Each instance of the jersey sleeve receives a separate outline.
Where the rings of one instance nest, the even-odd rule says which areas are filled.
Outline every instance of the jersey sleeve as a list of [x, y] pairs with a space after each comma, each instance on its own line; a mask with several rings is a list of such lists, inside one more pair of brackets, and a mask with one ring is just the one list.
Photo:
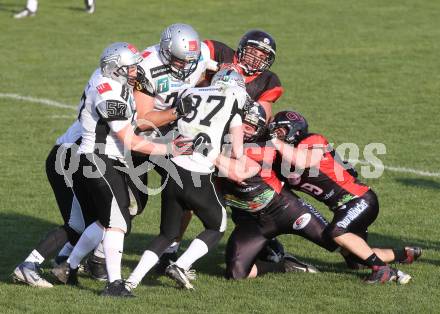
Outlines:
[[205, 42], [202, 42], [201, 47], [201, 57], [200, 61], [204, 62], [204, 68], [209, 71], [217, 71], [218, 67], [218, 62], [214, 60], [211, 56], [211, 54], [210, 50], [208, 46]]
[[258, 97], [257, 101], [275, 102], [280, 98], [284, 91], [281, 85], [281, 83], [278, 77], [275, 73], [268, 71], [266, 75], [266, 83], [264, 88], [261, 93]]
[[210, 54], [210, 58], [215, 61], [219, 63], [232, 63], [235, 52], [234, 50], [225, 44], [221, 42], [213, 40], [205, 40], [204, 42], [207, 46], [209, 48]]

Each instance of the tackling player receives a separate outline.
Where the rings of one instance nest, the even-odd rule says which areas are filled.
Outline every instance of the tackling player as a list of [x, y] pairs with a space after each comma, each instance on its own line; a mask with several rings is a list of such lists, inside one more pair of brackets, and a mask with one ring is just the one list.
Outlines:
[[408, 283], [412, 277], [385, 264], [391, 262], [411, 263], [421, 255], [421, 249], [416, 247], [407, 247], [397, 250], [371, 248], [367, 243], [367, 229], [375, 220], [379, 211], [378, 197], [370, 187], [358, 181], [353, 172], [347, 169], [323, 135], [308, 133], [308, 125], [305, 119], [298, 113], [290, 111], [284, 111], [276, 114], [273, 121], [269, 125], [273, 144], [281, 154], [283, 159], [278, 171], [285, 182], [290, 188], [304, 192], [327, 205], [334, 214], [333, 219], [326, 229], [326, 235], [344, 249], [342, 253], [350, 260], [355, 261], [372, 269], [372, 273], [365, 281], [369, 283], [396, 281], [402, 284]]
[[[286, 189], [285, 190], [271, 167], [273, 162], [277, 155], [276, 149], [272, 146], [267, 146], [266, 123], [265, 111], [259, 104], [255, 103], [246, 108], [243, 119], [244, 140], [246, 144], [244, 154], [249, 158], [260, 164], [261, 168], [259, 172], [244, 179], [235, 177], [230, 172], [228, 176], [238, 182], [233, 182], [229, 179], [221, 179], [221, 186], [226, 202], [232, 208], [232, 219], [235, 223], [235, 227], [228, 241], [226, 249], [226, 277], [230, 279], [239, 279], [256, 277], [269, 272], [277, 272], [300, 271], [316, 272], [317, 270], [311, 266], [300, 262], [288, 256], [284, 256], [279, 263], [267, 262], [256, 258], [258, 254], [267, 244], [269, 240], [282, 234], [297, 234], [330, 251], [334, 251], [338, 246], [331, 241], [327, 241], [323, 234], [328, 223], [321, 214], [310, 205], [299, 199]], [[226, 173], [227, 169], [220, 168], [220, 171]]]
[[240, 40], [236, 51], [221, 42], [213, 40], [204, 40], [209, 48], [211, 58], [221, 64], [231, 64], [236, 65], [240, 72], [244, 77], [247, 91], [252, 100], [257, 102], [264, 107], [266, 114], [266, 122], [272, 117], [272, 105], [281, 97], [283, 90], [281, 83], [277, 75], [273, 72], [269, 70], [275, 60], [276, 52], [276, 43], [272, 36], [266, 32], [259, 30], [250, 30], [244, 34]]

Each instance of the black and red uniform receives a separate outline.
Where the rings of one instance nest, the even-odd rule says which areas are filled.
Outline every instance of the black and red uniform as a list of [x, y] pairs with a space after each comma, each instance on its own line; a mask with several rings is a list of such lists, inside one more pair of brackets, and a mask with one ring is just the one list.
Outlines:
[[[268, 70], [251, 76], [244, 76], [246, 85], [246, 89], [250, 97], [255, 101], [265, 101], [274, 103], [281, 97], [283, 90], [280, 80], [276, 74]], [[210, 55], [211, 59], [216, 61], [221, 64], [224, 63], [230, 63], [237, 64], [238, 62], [235, 51], [231, 48], [223, 43], [213, 40], [206, 40], [204, 41], [210, 49]], [[210, 75], [208, 72], [208, 79]]]
[[327, 228], [326, 233], [333, 238], [348, 232], [355, 233], [365, 238], [368, 226], [376, 219], [379, 209], [378, 201], [375, 193], [366, 185], [358, 181], [352, 172], [331, 147], [324, 136], [317, 134], [311, 134], [299, 142], [297, 147], [311, 149], [323, 149], [323, 157], [318, 166], [304, 169], [296, 169], [292, 166], [285, 167], [281, 164], [280, 157], [275, 164], [276, 171], [289, 188], [307, 193], [319, 201], [324, 203], [334, 212], [334, 218]]
[[226, 277], [234, 279], [246, 278], [255, 262], [258, 254], [266, 245], [267, 241], [281, 234], [297, 234], [330, 251], [336, 250], [336, 245], [331, 241], [326, 240], [323, 233], [328, 224], [321, 214], [310, 205], [300, 199], [290, 191], [282, 186], [281, 182], [277, 177], [271, 166], [277, 155], [275, 148], [265, 146], [265, 143], [245, 145], [244, 153], [250, 158], [258, 162], [262, 167], [259, 173], [253, 177], [245, 180], [243, 184], [234, 183], [226, 179], [222, 179], [221, 185], [225, 200], [232, 210], [232, 219], [235, 223], [235, 227], [228, 241], [226, 251]]

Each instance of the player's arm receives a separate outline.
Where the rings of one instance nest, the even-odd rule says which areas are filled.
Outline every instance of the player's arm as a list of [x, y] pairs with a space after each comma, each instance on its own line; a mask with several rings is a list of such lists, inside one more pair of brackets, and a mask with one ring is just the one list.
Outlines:
[[142, 131], [150, 130], [155, 127], [159, 127], [168, 124], [178, 118], [175, 108], [161, 111], [154, 111], [154, 97], [137, 90], [134, 92], [135, 104], [136, 102], [137, 117], [136, 121], [138, 129]]
[[316, 147], [309, 147], [309, 145], [301, 145], [301, 144], [297, 147], [295, 147], [282, 141], [275, 138], [270, 141], [280, 153], [283, 159], [284, 160], [297, 167], [303, 169], [318, 166], [323, 157], [325, 152], [324, 147], [320, 146]]
[[242, 121], [241, 117], [237, 112], [231, 121], [229, 129], [229, 132], [231, 136], [232, 152], [232, 156], [238, 159], [242, 157], [243, 155], [243, 136]]
[[266, 123], [267, 123], [271, 120], [272, 116], [272, 110], [273, 102], [261, 100], [259, 100], [258, 103], [264, 108], [266, 115]]
[[259, 173], [261, 169], [260, 165], [256, 162], [245, 155], [238, 159], [228, 157], [222, 154], [220, 154], [217, 158], [214, 163], [219, 171], [219, 176], [226, 177], [235, 182], [242, 183], [246, 179], [254, 176]]
[[135, 135], [133, 128], [130, 122], [131, 112], [127, 103], [119, 100], [111, 99], [106, 99], [97, 104], [96, 109], [98, 114], [108, 125], [110, 129], [124, 145], [127, 149], [136, 151], [144, 154], [161, 155], [166, 155], [168, 151], [167, 145], [163, 144], [153, 143], [143, 139], [142, 137]]

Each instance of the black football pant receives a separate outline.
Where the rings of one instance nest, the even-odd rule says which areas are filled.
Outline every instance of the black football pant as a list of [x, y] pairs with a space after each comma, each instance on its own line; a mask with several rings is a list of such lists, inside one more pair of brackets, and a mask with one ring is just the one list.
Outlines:
[[251, 213], [238, 209], [232, 208], [232, 219], [236, 225], [228, 241], [226, 251], [226, 277], [232, 279], [239, 279], [246, 278], [250, 272], [259, 252], [263, 249], [268, 241], [273, 238], [282, 234], [295, 234], [301, 236], [330, 251], [334, 251], [337, 247], [333, 241], [327, 241], [324, 235], [324, 231], [328, 224], [318, 211], [308, 204], [297, 198], [293, 193], [286, 189], [283, 189], [280, 195], [276, 195], [267, 207], [255, 213]]

